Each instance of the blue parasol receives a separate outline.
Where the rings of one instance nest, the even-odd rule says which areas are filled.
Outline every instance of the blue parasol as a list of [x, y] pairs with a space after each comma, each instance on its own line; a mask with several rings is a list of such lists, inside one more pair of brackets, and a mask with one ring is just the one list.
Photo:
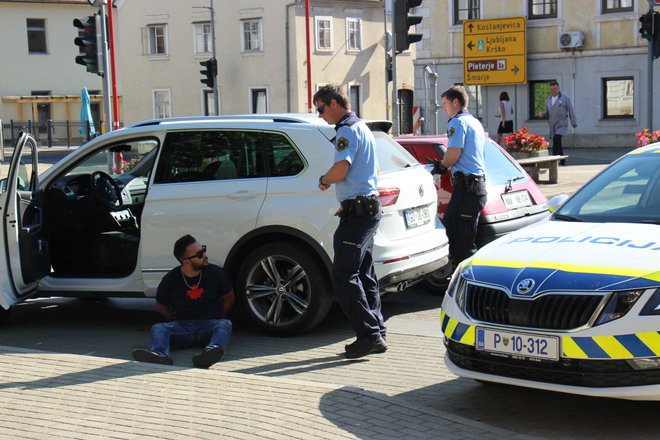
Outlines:
[[89, 138], [92, 138], [96, 133], [92, 117], [91, 110], [91, 103], [89, 94], [87, 88], [83, 87], [81, 94], [81, 111], [80, 116], [81, 124], [80, 131], [81, 139], [86, 139], [88, 136], [87, 130], [89, 122]]

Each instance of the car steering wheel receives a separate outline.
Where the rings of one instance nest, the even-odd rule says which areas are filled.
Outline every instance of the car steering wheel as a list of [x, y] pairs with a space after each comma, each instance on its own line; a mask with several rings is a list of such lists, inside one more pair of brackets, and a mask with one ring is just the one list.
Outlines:
[[116, 210], [122, 208], [123, 202], [119, 186], [113, 178], [103, 171], [95, 171], [90, 176], [90, 186], [93, 197], [99, 204], [110, 210]]

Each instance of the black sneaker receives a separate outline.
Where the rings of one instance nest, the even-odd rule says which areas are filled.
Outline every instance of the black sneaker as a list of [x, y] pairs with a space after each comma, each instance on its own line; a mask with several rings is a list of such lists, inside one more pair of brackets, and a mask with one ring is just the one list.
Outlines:
[[220, 361], [224, 356], [224, 349], [220, 347], [213, 347], [205, 349], [202, 353], [195, 356], [193, 356], [192, 360], [195, 367], [200, 368], [207, 369], [214, 364]]
[[141, 348], [135, 349], [132, 353], [133, 357], [136, 361], [150, 363], [165, 365], [173, 365], [173, 360], [168, 356], [159, 353], [153, 352], [147, 349]]
[[379, 335], [371, 336], [359, 338], [353, 343], [348, 345], [344, 356], [348, 359], [355, 359], [363, 357], [373, 353], [384, 353], [387, 349], [387, 345], [383, 339]]

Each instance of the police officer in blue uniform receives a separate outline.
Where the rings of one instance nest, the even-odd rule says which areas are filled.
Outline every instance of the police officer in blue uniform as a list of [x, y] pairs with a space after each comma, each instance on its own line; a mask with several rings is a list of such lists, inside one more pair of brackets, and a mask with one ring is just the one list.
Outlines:
[[338, 211], [340, 222], [335, 232], [333, 244], [334, 254], [332, 277], [333, 288], [338, 301], [356, 333], [356, 340], [345, 347], [345, 356], [349, 359], [359, 358], [373, 353], [383, 353], [388, 349], [385, 341], [386, 331], [383, 319], [377, 278], [374, 271], [372, 254], [374, 237], [380, 221], [381, 213], [377, 184], [378, 166], [375, 149], [375, 139], [369, 128], [350, 109], [350, 102], [341, 86], [329, 85], [320, 88], [314, 96], [313, 101], [320, 116], [327, 122], [335, 125], [336, 133], [334, 165], [319, 180], [319, 187], [323, 192], [335, 183], [336, 195], [341, 207]]
[[468, 97], [463, 86], [454, 86], [441, 94], [443, 109], [450, 118], [448, 124], [448, 142], [446, 154], [435, 170], [442, 174], [451, 168], [453, 192], [443, 218], [449, 242], [449, 253], [455, 265], [474, 254], [477, 249], [475, 242], [480, 212], [485, 206], [487, 199], [484, 152], [486, 137], [481, 123], [467, 111]]

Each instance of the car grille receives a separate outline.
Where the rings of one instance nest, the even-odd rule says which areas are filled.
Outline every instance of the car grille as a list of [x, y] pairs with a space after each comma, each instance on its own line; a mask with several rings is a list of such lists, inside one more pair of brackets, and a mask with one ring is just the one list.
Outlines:
[[478, 285], [468, 284], [464, 308], [466, 313], [474, 319], [478, 321], [499, 324], [521, 326], [529, 328], [537, 328], [561, 330], [567, 330], [581, 327], [587, 324], [597, 309], [603, 298], [603, 295], [554, 294], [547, 294], [531, 300], [512, 299], [504, 291]]
[[660, 384], [660, 370], [635, 371], [625, 360], [587, 360], [563, 359], [558, 362], [544, 361], [531, 361], [491, 355], [477, 350], [473, 347], [450, 340], [445, 340], [448, 356], [454, 364], [463, 369], [494, 375], [533, 381], [594, 388], [638, 386]]

